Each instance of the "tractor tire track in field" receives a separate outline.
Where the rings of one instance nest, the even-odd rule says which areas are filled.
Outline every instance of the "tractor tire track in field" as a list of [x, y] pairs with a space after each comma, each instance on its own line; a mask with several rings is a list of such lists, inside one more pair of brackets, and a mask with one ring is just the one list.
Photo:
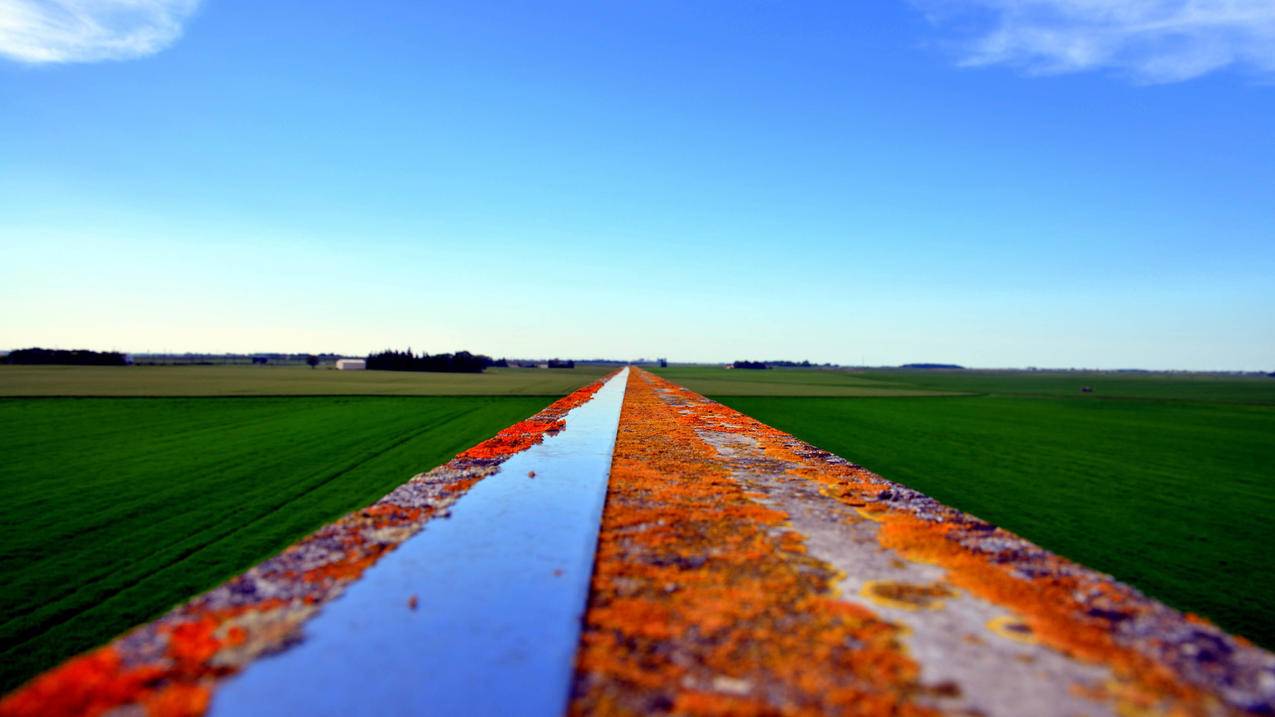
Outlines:
[[[48, 619], [18, 632], [0, 654], [6, 659], [32, 640], [117, 597], [122, 593], [143, 583], [156, 578], [162, 573], [243, 530], [249, 528], [274, 515], [290, 504], [311, 494], [361, 466], [387, 454], [438, 426], [474, 412], [476, 407], [447, 414], [414, 430], [372, 454], [348, 464], [286, 499], [278, 502], [247, 522], [239, 522], [233, 527], [195, 545], [184, 549], [155, 568], [124, 582], [113, 588], [100, 591], [82, 601], [92, 606], [86, 609], [70, 608], [56, 612]], [[83, 592], [87, 588], [101, 583], [119, 572], [172, 548], [158, 549], [146, 554], [133, 556], [124, 566], [114, 566], [109, 570], [76, 586], [74, 591], [51, 603], [47, 602], [27, 610], [11, 613], [0, 626], [1, 633], [16, 621]]]

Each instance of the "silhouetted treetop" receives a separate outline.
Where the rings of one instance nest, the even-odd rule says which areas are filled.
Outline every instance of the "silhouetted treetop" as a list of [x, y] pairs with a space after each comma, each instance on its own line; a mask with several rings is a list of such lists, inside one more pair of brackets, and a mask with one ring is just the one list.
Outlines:
[[405, 351], [388, 350], [367, 356], [366, 369], [371, 370], [440, 372], [467, 373], [479, 373], [496, 362], [488, 356], [462, 351], [451, 353], [415, 355], [410, 348]]
[[3, 359], [5, 363], [12, 364], [37, 365], [85, 365], [108, 366], [123, 366], [129, 364], [126, 355], [120, 352], [101, 352], [83, 349], [71, 350], [30, 348], [14, 350]]

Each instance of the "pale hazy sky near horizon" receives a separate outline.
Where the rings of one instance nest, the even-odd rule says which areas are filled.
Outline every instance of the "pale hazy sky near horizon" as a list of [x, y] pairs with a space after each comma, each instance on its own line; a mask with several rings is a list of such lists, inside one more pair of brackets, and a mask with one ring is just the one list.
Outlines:
[[261, 3], [239, 0], [0, 0], [0, 348], [41, 346], [149, 351], [332, 351], [358, 355], [387, 346], [514, 356], [666, 357], [678, 361], [778, 358], [875, 365], [931, 361], [969, 365], [1275, 370], [1275, 5], [1265, 0], [894, 0], [870, 3], [730, 1]]

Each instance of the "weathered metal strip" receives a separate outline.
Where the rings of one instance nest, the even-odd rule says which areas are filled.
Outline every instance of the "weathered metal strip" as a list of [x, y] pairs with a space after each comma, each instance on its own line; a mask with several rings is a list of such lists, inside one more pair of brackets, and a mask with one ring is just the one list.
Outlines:
[[[206, 711], [215, 688], [262, 655], [273, 653], [297, 641], [302, 625], [377, 562], [430, 523], [442, 525], [450, 507], [515, 456], [563, 432], [573, 409], [586, 404], [602, 389], [605, 378], [576, 391], [465, 452], [443, 466], [412, 478], [370, 507], [352, 513], [311, 534], [276, 556], [101, 648], [72, 659], [42, 675], [0, 700], [0, 717], [76, 715], [97, 715], [111, 712], [157, 715], [200, 715]], [[400, 612], [408, 609], [405, 596], [395, 608]]]
[[627, 368], [586, 403], [566, 415], [567, 430], [512, 457], [456, 504], [448, 520], [437, 521], [370, 569], [304, 628], [304, 642], [280, 655], [260, 660], [217, 692], [210, 711], [213, 716], [263, 715], [438, 714], [469, 715], [561, 715], [566, 708], [621, 404]]
[[1097, 573], [648, 373], [635, 370], [623, 408], [571, 710], [574, 714], [997, 715], [1210, 715], [1275, 713], [1275, 656], [1196, 617], [1183, 615], [1104, 574]]

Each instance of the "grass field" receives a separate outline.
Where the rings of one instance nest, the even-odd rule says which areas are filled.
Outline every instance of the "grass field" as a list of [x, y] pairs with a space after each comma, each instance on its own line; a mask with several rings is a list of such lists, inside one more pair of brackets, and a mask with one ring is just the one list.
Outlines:
[[[1114, 575], [1179, 608], [1204, 614], [1228, 629], [1275, 648], [1275, 621], [1270, 614], [1270, 596], [1275, 592], [1268, 551], [1275, 542], [1275, 474], [1275, 379], [1180, 375], [886, 371], [803, 377], [804, 371], [767, 371], [772, 395], [753, 395], [759, 383], [750, 376], [733, 385], [735, 370], [674, 368], [659, 373], [708, 393], [751, 416], [1029, 538], [1050, 549]], [[940, 390], [974, 395], [938, 397], [812, 398], [804, 394], [815, 381], [859, 386], [870, 380], [892, 387]], [[797, 387], [792, 398], [778, 395], [788, 381]], [[1080, 385], [1092, 386], [1094, 394], [1079, 394]]]
[[[886, 397], [983, 394], [994, 395], [1071, 397], [1091, 400], [1114, 398], [1135, 398], [1275, 404], [1275, 378], [1249, 375], [1086, 372], [973, 371], [788, 369], [740, 370], [701, 366], [676, 366], [655, 371], [665, 377], [700, 393], [711, 396], [733, 396]], [[1081, 387], [1093, 388], [1092, 393], [1081, 394]]]
[[297, 367], [243, 366], [146, 366], [102, 367], [59, 366], [0, 366], [0, 396], [237, 396], [332, 395], [543, 395], [561, 396], [610, 372], [615, 367], [583, 366], [572, 369], [489, 369], [481, 374], [465, 374], [377, 371], [343, 371]]
[[[958, 371], [903, 371], [875, 370], [855, 373], [854, 377], [935, 390], [996, 395], [1047, 396], [1101, 400], [1109, 398], [1175, 400], [1259, 404], [1275, 404], [1275, 378], [1251, 375], [1090, 372]], [[1092, 389], [1092, 393], [1082, 394], [1079, 389], [1086, 386]]]
[[805, 369], [741, 370], [714, 367], [676, 366], [656, 370], [660, 375], [702, 394], [713, 396], [794, 396], [847, 397], [886, 397], [952, 395], [950, 390], [923, 387], [892, 380], [888, 377], [879, 377], [844, 371]]
[[[0, 693], [67, 656], [98, 644], [267, 557], [323, 523], [377, 499], [415, 473], [430, 468], [551, 402], [550, 396], [523, 397], [74, 398], [0, 399], [0, 581]], [[105, 380], [74, 375], [78, 369], [62, 374], [75, 391], [106, 386]], [[229, 371], [292, 376], [291, 369], [234, 368]], [[570, 384], [591, 371], [545, 378]], [[198, 367], [202, 379], [223, 374]], [[137, 389], [112, 378], [111, 388]], [[524, 384], [516, 390], [532, 390], [544, 384]], [[184, 370], [157, 367], [156, 373]]]

